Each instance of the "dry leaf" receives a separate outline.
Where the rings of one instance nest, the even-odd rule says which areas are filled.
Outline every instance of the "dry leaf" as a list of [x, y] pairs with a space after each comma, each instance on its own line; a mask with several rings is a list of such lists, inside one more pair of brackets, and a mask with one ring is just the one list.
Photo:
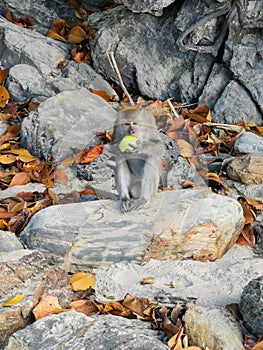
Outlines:
[[10, 154], [1, 154], [0, 157], [0, 163], [2, 164], [9, 165], [15, 162], [16, 161], [16, 157], [14, 155]]
[[69, 304], [69, 308], [72, 308], [81, 313], [85, 314], [86, 316], [90, 316], [90, 315], [99, 311], [99, 309], [95, 302], [91, 300], [78, 300], [74, 301]]
[[12, 140], [16, 138], [20, 135], [20, 126], [18, 125], [11, 125], [3, 135], [0, 139], [0, 144], [1, 144], [7, 141]]
[[82, 291], [86, 290], [90, 287], [94, 287], [95, 285], [95, 275], [94, 273], [90, 273], [88, 274], [84, 272], [77, 272], [70, 276], [70, 281], [73, 291]]
[[155, 278], [153, 277], [145, 277], [147, 278], [143, 278], [140, 282], [142, 285], [149, 284], [154, 284], [155, 280]]
[[78, 44], [82, 42], [82, 41], [86, 39], [87, 35], [85, 31], [82, 27], [78, 26], [73, 26], [75, 27], [72, 27], [67, 36], [68, 42], [72, 43], [73, 44]]
[[18, 304], [21, 301], [25, 298], [25, 295], [15, 295], [10, 297], [0, 306], [5, 307], [6, 307]]
[[34, 315], [36, 320], [49, 315], [54, 314], [65, 311], [60, 305], [56, 296], [48, 295], [42, 297], [40, 302], [39, 303], [32, 311]]
[[65, 185], [68, 183], [68, 178], [64, 170], [62, 169], [56, 169], [54, 173], [54, 182], [57, 183]]
[[149, 306], [150, 302], [147, 298], [137, 298], [128, 293], [127, 293], [122, 303], [122, 305], [128, 308], [133, 312], [138, 315], [142, 317], [144, 316], [144, 312], [143, 311]]
[[46, 35], [46, 36], [55, 40], [61, 41], [66, 43], [67, 41], [68, 40], [64, 39], [64, 37], [60, 35], [56, 32], [52, 30], [48, 30], [47, 34]]
[[255, 345], [252, 349], [253, 350], [263, 350], [263, 341], [261, 341]]
[[80, 164], [89, 163], [95, 160], [99, 155], [103, 153], [104, 148], [104, 144], [102, 141], [99, 145], [95, 146], [90, 146], [90, 147], [88, 151], [85, 147], [84, 149], [81, 153], [79, 160], [79, 162]]
[[192, 145], [186, 141], [182, 139], [180, 139], [176, 141], [179, 147], [180, 147], [182, 156], [186, 158], [191, 157], [195, 154], [195, 151]]
[[24, 185], [28, 183], [29, 181], [30, 183], [30, 176], [25, 172], [21, 172], [17, 174], [12, 178], [12, 179], [8, 187], [11, 188], [9, 187], [20, 185]]
[[248, 246], [252, 248], [256, 247], [255, 246], [255, 236], [251, 224], [245, 224], [243, 228], [241, 233], [236, 242], [239, 245], [244, 246]]
[[106, 91], [100, 90], [95, 90], [91, 89], [91, 91], [92, 93], [97, 95], [101, 97], [108, 102], [111, 100], [111, 96], [108, 95]]
[[4, 87], [5, 86], [0, 85], [0, 107], [5, 107], [5, 106], [7, 103], [10, 97], [8, 90]]
[[103, 313], [109, 313], [113, 315], [125, 317], [129, 317], [132, 316], [132, 311], [128, 308], [122, 305], [123, 304], [117, 301], [112, 301], [114, 302], [109, 302], [105, 303], [105, 305], [103, 309]]
[[3, 84], [3, 83], [6, 79], [8, 75], [10, 69], [9, 68], [7, 69], [1, 70], [0, 73], [0, 85]]

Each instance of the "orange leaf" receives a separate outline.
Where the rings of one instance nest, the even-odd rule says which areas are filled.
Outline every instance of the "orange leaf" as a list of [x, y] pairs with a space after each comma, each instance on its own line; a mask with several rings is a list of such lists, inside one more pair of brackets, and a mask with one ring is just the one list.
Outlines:
[[29, 181], [30, 183], [30, 178], [28, 174], [25, 172], [20, 172], [15, 175], [11, 181], [11, 182], [8, 187], [11, 188], [9, 187], [20, 185], [24, 185], [28, 183]]
[[2, 164], [9, 165], [15, 162], [16, 161], [16, 157], [14, 155], [10, 154], [4, 154], [0, 155], [0, 163]]
[[191, 144], [184, 140], [183, 139], [179, 139], [178, 141], [177, 139], [177, 143], [181, 150], [181, 152], [182, 156], [187, 158], [193, 156], [195, 152], [193, 146]]
[[8, 101], [10, 97], [8, 90], [4, 87], [5, 86], [0, 85], [0, 107], [4, 107]]
[[239, 245], [243, 246], [247, 246], [251, 248], [254, 248], [255, 244], [255, 238], [251, 224], [246, 224], [243, 229], [241, 233], [236, 242]]
[[206, 174], [205, 177], [207, 180], [214, 181], [222, 185], [224, 184], [224, 183], [216, 173], [215, 173], [210, 172]]
[[0, 144], [1, 144], [9, 140], [11, 140], [17, 138], [20, 134], [20, 126], [18, 125], [13, 125], [9, 127], [8, 128], [7, 130], [0, 139]]
[[155, 278], [153, 277], [145, 277], [147, 278], [143, 278], [140, 282], [142, 285], [149, 284], [154, 284]]
[[108, 102], [109, 100], [110, 102], [111, 98], [107, 93], [106, 91], [100, 90], [94, 90], [92, 89], [91, 91], [92, 93], [97, 95], [101, 97]]
[[71, 54], [74, 61], [78, 63], [83, 63], [85, 59], [85, 53], [81, 52], [77, 52], [76, 48], [74, 48], [71, 50]]
[[86, 316], [90, 316], [90, 315], [99, 311], [99, 309], [95, 302], [91, 300], [78, 300], [71, 302], [69, 305], [69, 307], [74, 309], [79, 312], [85, 314]]
[[46, 36], [51, 38], [55, 40], [61, 41], [66, 43], [68, 41], [62, 37], [64, 36], [62, 36], [56, 32], [52, 30], [48, 30], [47, 34], [46, 35]]
[[85, 147], [83, 151], [82, 150], [82, 154], [80, 156], [79, 163], [81, 164], [85, 163], [89, 163], [95, 160], [99, 155], [103, 153], [104, 145], [102, 141], [99, 145], [95, 146], [90, 146], [89, 150], [88, 152], [86, 148]]
[[56, 296], [47, 295], [42, 297], [40, 302], [32, 311], [34, 315], [36, 320], [49, 315], [64, 311], [60, 305]]
[[9, 69], [3, 69], [5, 70], [1, 70], [0, 73], [0, 84], [2, 84], [6, 79], [8, 75], [9, 71]]
[[67, 36], [68, 41], [73, 44], [78, 44], [82, 42], [82, 41], [86, 39], [87, 35], [85, 31], [82, 27], [78, 26], [74, 26], [69, 32]]
[[253, 350], [263, 350], [263, 341], [261, 341], [255, 345], [252, 349]]
[[54, 173], [54, 182], [57, 183], [61, 184], [66, 185], [68, 181], [68, 178], [64, 170], [62, 169], [56, 169]]

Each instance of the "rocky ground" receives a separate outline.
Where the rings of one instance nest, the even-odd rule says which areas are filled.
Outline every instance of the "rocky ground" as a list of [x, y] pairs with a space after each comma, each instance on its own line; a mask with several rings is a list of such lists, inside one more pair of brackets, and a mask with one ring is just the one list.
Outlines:
[[[4, 84], [14, 104], [23, 104], [28, 98], [39, 105], [20, 120], [12, 120], [4, 95], [1, 113], [1, 156], [11, 147], [7, 142], [17, 142], [16, 137], [9, 139], [5, 136], [9, 129], [4, 117], [13, 123], [21, 124], [20, 147], [28, 149], [35, 158], [46, 159], [52, 157], [52, 165], [66, 174], [67, 181], [55, 183], [49, 196], [62, 200], [69, 194], [76, 199], [40, 210], [15, 234], [7, 230], [14, 227], [10, 210], [1, 221], [0, 239], [1, 291], [0, 298], [0, 349], [6, 349], [137, 349], [178, 349], [168, 344], [169, 337], [159, 330], [152, 330], [150, 322], [107, 314], [87, 316], [74, 310], [46, 316], [35, 321], [32, 311], [46, 295], [57, 296], [61, 308], [67, 308], [73, 295], [68, 275], [80, 271], [89, 272], [93, 267], [96, 278], [94, 298], [102, 302], [122, 300], [128, 292], [136, 297], [143, 297], [170, 308], [181, 300], [186, 303], [194, 299], [196, 304], [189, 303], [183, 320], [190, 344], [211, 350], [242, 350], [245, 343], [250, 350], [263, 332], [262, 282], [263, 222], [262, 208], [263, 192], [262, 88], [260, 83], [262, 76], [256, 52], [260, 46], [259, 29], [249, 31], [237, 26], [237, 16], [229, 27], [229, 35], [224, 44], [224, 54], [181, 51], [168, 43], [198, 17], [198, 12], [190, 11], [191, 17], [186, 16], [192, 3], [186, 0], [179, 10], [175, 1], [137, 2], [123, 1], [123, 5], [102, 13], [98, 10], [102, 2], [81, 1], [84, 6], [93, 7], [89, 20], [98, 31], [90, 48], [94, 62], [93, 66], [71, 60], [71, 44], [45, 37], [53, 21], [61, 17], [71, 21], [75, 9], [58, 0], [50, 8], [45, 4], [36, 6], [34, 1], [8, 1], [0, 5], [0, 69], [10, 68]], [[227, 123], [227, 132], [233, 136], [231, 152], [204, 155], [203, 161], [208, 171], [221, 175], [215, 178], [220, 190], [206, 182], [187, 160], [182, 147], [165, 135], [166, 159], [174, 159], [168, 178], [169, 190], [158, 193], [151, 204], [134, 213], [122, 214], [119, 210], [114, 182], [114, 159], [106, 144], [103, 153], [92, 164], [65, 166], [60, 163], [86, 146], [95, 145], [97, 133], [104, 130], [111, 131], [117, 114], [118, 96], [108, 81], [116, 80], [105, 56], [108, 46], [114, 49], [125, 83], [130, 90], [151, 98], [164, 99], [171, 96], [182, 102], [198, 101], [210, 105], [215, 140], [222, 138], [222, 123]], [[21, 193], [41, 194], [48, 187], [34, 180], [19, 186], [8, 186], [6, 172], [13, 172], [1, 161], [1, 213], [21, 202]], [[214, 39], [220, 22], [213, 18], [209, 32], [198, 29], [199, 44]], [[35, 26], [33, 30], [6, 20], [7, 9], [11, 10], [14, 17], [31, 17]], [[255, 3], [254, 13], [249, 6], [246, 13], [250, 26], [261, 27], [256, 15], [263, 9]], [[91, 197], [79, 194], [91, 186], [96, 188], [99, 200], [88, 201]], [[110, 103], [91, 91], [104, 91], [115, 96], [115, 103]], [[242, 317], [237, 320], [229, 311], [234, 304], [240, 306]], [[5, 304], [9, 297], [23, 295], [17, 303]], [[141, 280], [148, 277], [153, 278], [153, 284], [142, 284]], [[154, 55], [148, 43], [156, 38]], [[27, 164], [19, 154], [15, 164]], [[243, 246], [235, 244], [243, 231]], [[233, 131], [232, 125], [240, 120], [244, 122]], [[175, 32], [164, 36], [173, 24]], [[44, 200], [40, 195], [36, 201], [40, 207]], [[193, 189], [184, 187], [185, 182], [192, 183]], [[206, 13], [206, 6], [200, 2], [200, 8]], [[223, 2], [224, 11], [228, 11], [227, 3]], [[135, 47], [141, 48], [135, 56]], [[150, 30], [141, 31], [143, 25]], [[59, 64], [67, 61], [65, 68]]]

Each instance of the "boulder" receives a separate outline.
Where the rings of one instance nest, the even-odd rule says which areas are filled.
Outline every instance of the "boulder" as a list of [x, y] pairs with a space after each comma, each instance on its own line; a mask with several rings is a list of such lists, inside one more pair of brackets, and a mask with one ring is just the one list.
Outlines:
[[214, 260], [222, 257], [227, 250], [232, 246], [239, 235], [244, 221], [242, 207], [237, 201], [224, 196], [214, 194], [205, 189], [170, 191], [157, 194], [149, 206], [133, 212], [125, 214], [120, 213], [118, 203], [104, 200], [87, 203], [79, 203], [49, 207], [35, 214], [20, 236], [25, 245], [32, 249], [38, 249], [43, 252], [49, 261], [59, 263], [64, 263], [68, 270], [73, 272], [90, 267], [107, 265], [121, 261], [136, 262], [146, 261], [152, 258], [160, 260], [166, 259], [170, 260], [192, 258], [198, 260]]

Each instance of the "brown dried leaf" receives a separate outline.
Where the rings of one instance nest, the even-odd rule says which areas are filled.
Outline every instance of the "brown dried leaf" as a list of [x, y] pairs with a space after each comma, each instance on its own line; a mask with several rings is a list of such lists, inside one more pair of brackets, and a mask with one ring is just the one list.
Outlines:
[[128, 308], [133, 312], [138, 315], [142, 317], [144, 316], [144, 312], [143, 311], [149, 306], [150, 302], [147, 298], [137, 298], [128, 293], [127, 293], [122, 303], [122, 305]]
[[8, 75], [10, 69], [9, 68], [7, 69], [1, 70], [0, 73], [0, 85], [3, 84], [3, 83], [6, 79]]
[[140, 282], [142, 285], [149, 284], [154, 284], [155, 280], [155, 278], [153, 277], [145, 277], [147, 278], [143, 278]]
[[65, 185], [68, 183], [68, 178], [64, 170], [62, 169], [56, 169], [54, 173], [54, 182], [57, 183]]
[[103, 313], [109, 313], [113, 315], [125, 317], [128, 317], [132, 316], [132, 311], [128, 308], [122, 305], [122, 303], [118, 301], [112, 301], [114, 302], [109, 302], [105, 303], [103, 310]]
[[83, 150], [80, 156], [79, 161], [80, 164], [87, 163], [89, 163], [95, 160], [99, 155], [103, 153], [104, 147], [104, 145], [102, 141], [99, 145], [95, 146], [90, 146], [89, 150], [88, 151], [85, 147]]
[[10, 188], [11, 187], [19, 185], [24, 185], [30, 182], [30, 176], [25, 172], [19, 172], [21, 173], [17, 173], [12, 179], [8, 187]]
[[34, 315], [36, 320], [49, 315], [54, 314], [65, 311], [65, 309], [63, 310], [58, 301], [58, 298], [55, 296], [49, 295], [47, 295], [42, 297], [40, 302], [32, 311]]
[[7, 103], [10, 97], [8, 90], [4, 87], [5, 86], [0, 85], [0, 107], [4, 107]]
[[8, 165], [12, 164], [16, 161], [16, 157], [14, 155], [10, 154], [1, 154], [0, 157], [0, 163], [3, 164]]
[[193, 156], [195, 153], [195, 151], [192, 145], [186, 141], [182, 139], [177, 140], [177, 142], [178, 146], [180, 147], [182, 156], [186, 158]]
[[66, 43], [67, 41], [66, 39], [55, 31], [53, 30], [48, 30], [48, 31], [46, 35], [46, 36], [51, 38], [55, 40], [61, 41]]
[[252, 349], [253, 350], [263, 350], [263, 341], [261, 341], [255, 345]]
[[72, 308], [81, 313], [85, 314], [86, 316], [90, 316], [91, 314], [96, 313], [100, 310], [99, 309], [95, 302], [91, 300], [77, 300], [75, 301], [74, 301], [69, 304], [69, 308]]
[[247, 246], [253, 248], [255, 247], [255, 236], [251, 224], [246, 224], [243, 229], [241, 233], [236, 242], [239, 245], [243, 246]]
[[92, 93], [97, 95], [101, 97], [108, 102], [111, 100], [111, 96], [108, 95], [106, 91], [100, 90], [95, 90], [91, 89], [91, 91]]
[[86, 39], [87, 35], [84, 29], [80, 26], [75, 26], [73, 27], [72, 27], [67, 36], [68, 42], [72, 43], [73, 44], [78, 44], [82, 42], [82, 41]]
[[11, 125], [3, 135], [0, 139], [0, 144], [1, 144], [7, 141], [12, 140], [16, 138], [20, 135], [20, 126], [18, 125]]

